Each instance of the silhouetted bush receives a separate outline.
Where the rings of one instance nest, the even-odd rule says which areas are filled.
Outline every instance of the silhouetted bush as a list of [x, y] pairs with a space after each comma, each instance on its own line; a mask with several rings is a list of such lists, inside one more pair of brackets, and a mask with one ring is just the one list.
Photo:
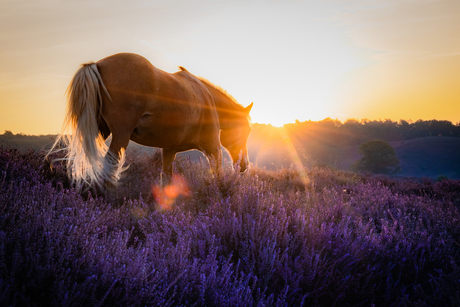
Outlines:
[[375, 174], [383, 174], [394, 173], [398, 171], [399, 160], [396, 156], [394, 148], [385, 141], [377, 140], [373, 140], [362, 144], [359, 148], [359, 153], [363, 155], [363, 157], [357, 161], [351, 166], [352, 170], [366, 172], [371, 172]]

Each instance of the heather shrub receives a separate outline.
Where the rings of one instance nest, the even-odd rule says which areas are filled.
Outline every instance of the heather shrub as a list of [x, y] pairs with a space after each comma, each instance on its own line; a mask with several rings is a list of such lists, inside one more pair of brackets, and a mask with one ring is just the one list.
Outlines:
[[131, 150], [126, 154], [126, 165], [130, 165], [123, 174], [118, 187], [118, 194], [119, 198], [135, 199], [142, 197], [145, 199], [152, 200], [151, 195], [151, 187], [152, 183], [159, 180], [161, 169], [161, 151], [156, 151], [152, 154], [148, 155], [139, 151]]
[[25, 154], [2, 148], [0, 153], [0, 302], [7, 306], [343, 306], [460, 306], [460, 233], [458, 204], [459, 182], [450, 180], [438, 182], [359, 176], [352, 173], [322, 168], [301, 172], [294, 168], [271, 171], [254, 168], [241, 175], [227, 166], [218, 174], [211, 174], [206, 162], [194, 163], [185, 159], [175, 162], [175, 170], [187, 183], [190, 194], [177, 196], [168, 209], [161, 207], [152, 193], [152, 187], [159, 184], [158, 156], [127, 156], [130, 166], [117, 192], [122, 205], [115, 205], [92, 190], [80, 196], [65, 180], [65, 169], [57, 168], [51, 171], [40, 153], [29, 152]]

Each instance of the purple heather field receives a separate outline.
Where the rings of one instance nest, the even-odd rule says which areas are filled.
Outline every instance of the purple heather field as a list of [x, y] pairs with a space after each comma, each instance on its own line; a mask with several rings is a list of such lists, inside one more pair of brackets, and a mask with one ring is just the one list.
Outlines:
[[308, 181], [294, 168], [274, 171], [254, 168], [241, 175], [227, 166], [218, 176], [210, 174], [207, 164], [180, 158], [175, 164], [175, 172], [181, 176], [187, 186], [187, 193], [174, 193], [166, 211], [152, 193], [159, 180], [158, 156], [135, 155], [126, 157], [131, 166], [124, 175], [115, 200], [108, 200], [105, 194], [93, 192], [78, 193], [71, 187], [63, 165], [46, 163], [43, 153], [30, 151], [26, 153], [2, 147], [0, 153], [0, 306], [348, 306], [460, 306], [460, 180], [398, 179], [382, 176], [363, 175], [326, 168], [314, 168], [306, 171]]

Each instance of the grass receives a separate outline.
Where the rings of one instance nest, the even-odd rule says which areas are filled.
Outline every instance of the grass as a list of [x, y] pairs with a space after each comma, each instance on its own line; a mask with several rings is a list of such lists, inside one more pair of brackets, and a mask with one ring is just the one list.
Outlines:
[[127, 157], [131, 164], [118, 191], [118, 204], [110, 203], [104, 196], [93, 193], [80, 194], [71, 188], [63, 167], [58, 165], [51, 169], [43, 160], [43, 154], [30, 151], [24, 154], [8, 148], [1, 148], [0, 153], [0, 300], [4, 306], [384, 306], [460, 306], [460, 213], [460, 182], [452, 180], [443, 181], [395, 179], [383, 176], [366, 176], [330, 169], [314, 169], [307, 172], [310, 181], [307, 185], [295, 169], [282, 169], [275, 172], [254, 168], [242, 176], [227, 167], [218, 177], [210, 174], [207, 165], [183, 160], [176, 161], [175, 170], [187, 183], [190, 194], [177, 196], [168, 211], [160, 207], [152, 194], [152, 186], [158, 184], [158, 157], [138, 156]]

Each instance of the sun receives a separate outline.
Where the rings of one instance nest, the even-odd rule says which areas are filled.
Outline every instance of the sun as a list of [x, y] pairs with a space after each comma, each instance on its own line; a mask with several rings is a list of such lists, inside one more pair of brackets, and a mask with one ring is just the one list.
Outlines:
[[[309, 121], [307, 120], [319, 121], [329, 117], [333, 117], [333, 115], [324, 108], [323, 110], [324, 104], [313, 104], [304, 106], [309, 103], [300, 101], [297, 103], [292, 103], [289, 105], [281, 103], [281, 104], [266, 99], [258, 103], [254, 101], [254, 106], [250, 114], [253, 123], [269, 124], [275, 127], [282, 127], [286, 124], [295, 123], [297, 119], [299, 121]], [[298, 109], [295, 105], [299, 105]]]
[[283, 119], [270, 116], [270, 114], [266, 115], [262, 113], [262, 114], [255, 113], [250, 115], [253, 123], [267, 124], [279, 128], [282, 127], [289, 122], [288, 121]]

